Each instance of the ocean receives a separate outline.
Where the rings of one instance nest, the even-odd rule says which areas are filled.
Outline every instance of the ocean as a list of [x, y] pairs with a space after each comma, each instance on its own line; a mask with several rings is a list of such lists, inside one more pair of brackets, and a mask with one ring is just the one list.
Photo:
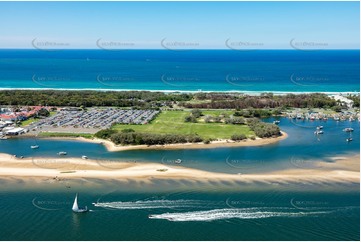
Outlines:
[[359, 92], [360, 88], [360, 56], [359, 50], [328, 50], [312, 51], [290, 50], [266, 50], [248, 51], [226, 50], [190, 50], [186, 51], [164, 50], [53, 50], [2, 50], [0, 52], [0, 89], [61, 89], [128, 90], [137, 90], [195, 92], [199, 91], [210, 92], [224, 92], [228, 91], [253, 93], [268, 92], [282, 93], [289, 92], [325, 92], [329, 93], [352, 92]]

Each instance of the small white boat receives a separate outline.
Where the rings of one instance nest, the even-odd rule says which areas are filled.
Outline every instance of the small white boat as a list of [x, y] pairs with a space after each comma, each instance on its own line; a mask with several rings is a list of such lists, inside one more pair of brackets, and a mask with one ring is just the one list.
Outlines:
[[9, 138], [5, 136], [1, 136], [3, 137], [0, 137], [0, 140], [7, 140]]
[[88, 159], [88, 157], [84, 155], [83, 154], [82, 159]]
[[87, 207], [85, 205], [85, 208], [79, 208], [77, 200], [78, 196], [78, 194], [76, 194], [72, 209], [73, 212], [78, 213], [83, 213], [88, 211]]
[[353, 132], [355, 130], [352, 128], [346, 128], [342, 131], [347, 132]]
[[273, 120], [273, 124], [277, 124], [276, 125], [280, 123], [280, 121], [279, 120], [275, 120], [274, 122]]
[[180, 159], [176, 159], [175, 162], [177, 164], [179, 164], [183, 161]]
[[323, 126], [317, 126], [317, 130], [323, 129]]
[[354, 139], [351, 138], [347, 138], [346, 141], [348, 142], [350, 142]]
[[62, 151], [60, 152], [56, 153], [59, 155], [67, 155], [67, 152]]
[[315, 131], [314, 134], [319, 135], [319, 134], [323, 134], [324, 132], [321, 130], [317, 131]]
[[39, 145], [33, 145], [29, 147], [32, 149], [38, 149], [39, 147]]

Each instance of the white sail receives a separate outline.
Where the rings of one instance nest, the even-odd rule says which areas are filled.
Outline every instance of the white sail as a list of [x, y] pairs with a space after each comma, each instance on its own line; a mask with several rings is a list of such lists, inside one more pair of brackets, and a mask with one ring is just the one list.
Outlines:
[[76, 212], [76, 211], [80, 210], [79, 209], [77, 201], [77, 198], [78, 194], [77, 193], [73, 204], [72, 210]]

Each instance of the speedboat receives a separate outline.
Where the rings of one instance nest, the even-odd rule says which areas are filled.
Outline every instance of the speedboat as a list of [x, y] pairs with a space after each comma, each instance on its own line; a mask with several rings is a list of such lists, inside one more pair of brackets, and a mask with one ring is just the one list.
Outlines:
[[82, 159], [88, 159], [88, 157], [84, 155], [83, 154]]
[[346, 141], [348, 142], [350, 142], [354, 139], [351, 138], [347, 138]]
[[62, 151], [60, 152], [56, 153], [59, 155], [67, 155], [67, 152]]
[[39, 147], [39, 145], [33, 145], [29, 147], [32, 149], [38, 149]]
[[175, 162], [177, 164], [179, 164], [183, 161], [180, 159], [176, 159]]

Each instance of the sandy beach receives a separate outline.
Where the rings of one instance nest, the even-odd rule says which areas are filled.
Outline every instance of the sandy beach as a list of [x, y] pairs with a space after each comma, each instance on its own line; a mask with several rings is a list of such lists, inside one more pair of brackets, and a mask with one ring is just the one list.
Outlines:
[[359, 183], [360, 179], [360, 173], [359, 164], [360, 156], [340, 157], [334, 157], [334, 162], [330, 163], [320, 161], [315, 163], [318, 169], [301, 169], [301, 168], [282, 170], [264, 173], [244, 174], [236, 173], [234, 174], [211, 172], [177, 166], [172, 166], [155, 163], [146, 163], [118, 162], [102, 160], [88, 160], [73, 158], [29, 158], [19, 159], [7, 154], [0, 154], [0, 178], [22, 178], [20, 179], [33, 178], [68, 179], [73, 179], [94, 178], [103, 180], [118, 179], [168, 179], [172, 180], [183, 179], [187, 179], [190, 181], [220, 181], [254, 183], [258, 182], [269, 183], [307, 182], [318, 183]]
[[261, 146], [275, 143], [285, 139], [288, 137], [287, 133], [281, 131], [282, 135], [278, 137], [266, 138], [257, 138], [254, 140], [249, 139], [237, 142], [229, 139], [222, 139], [215, 141], [213, 141], [209, 144], [204, 144], [203, 142], [195, 143], [182, 143], [178, 144], [156, 145], [149, 146], [147, 145], [129, 145], [127, 146], [117, 145], [110, 141], [109, 140], [99, 139], [98, 138], [88, 139], [81, 137], [76, 138], [56, 137], [46, 138], [44, 139], [76, 140], [85, 142], [89, 142], [101, 144], [105, 146], [108, 151], [112, 152], [116, 151], [135, 150], [143, 150], [147, 149], [151, 150], [172, 149], [206, 149], [210, 148], [231, 147], [254, 146]]

